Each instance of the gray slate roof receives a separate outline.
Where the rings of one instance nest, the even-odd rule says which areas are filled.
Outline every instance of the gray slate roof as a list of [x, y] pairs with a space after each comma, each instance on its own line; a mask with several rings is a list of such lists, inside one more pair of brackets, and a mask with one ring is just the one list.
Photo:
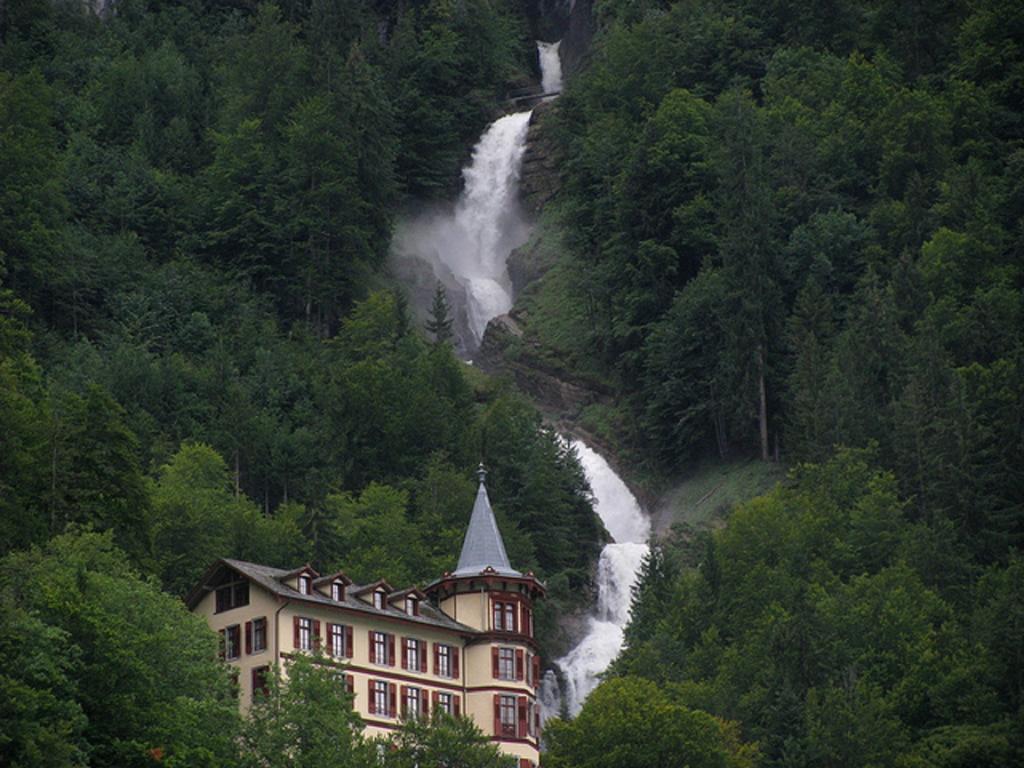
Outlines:
[[489, 567], [501, 575], [518, 577], [523, 575], [512, 568], [507, 555], [501, 534], [491, 506], [483, 479], [483, 473], [481, 468], [480, 483], [472, 512], [471, 518], [463, 544], [457, 568], [452, 576], [466, 576], [477, 575]]
[[223, 558], [221, 562], [249, 578], [254, 582], [276, 595], [289, 599], [319, 604], [334, 609], [342, 608], [370, 615], [398, 618], [410, 622], [439, 627], [468, 634], [477, 634], [477, 630], [453, 620], [446, 614], [425, 601], [420, 601], [420, 615], [411, 616], [400, 610], [389, 606], [379, 609], [351, 594], [359, 589], [359, 585], [351, 585], [347, 588], [345, 600], [338, 602], [318, 593], [304, 595], [279, 580], [284, 577], [295, 572], [238, 560]]

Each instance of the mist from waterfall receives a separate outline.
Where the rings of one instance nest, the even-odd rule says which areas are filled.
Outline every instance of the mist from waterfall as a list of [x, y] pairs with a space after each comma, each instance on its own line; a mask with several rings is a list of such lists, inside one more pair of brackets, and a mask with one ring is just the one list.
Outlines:
[[[511, 286], [505, 263], [512, 250], [525, 242], [529, 234], [529, 226], [521, 212], [518, 200], [518, 181], [531, 111], [527, 111], [504, 116], [490, 125], [474, 148], [471, 162], [463, 171], [464, 189], [452, 213], [426, 214], [400, 223], [396, 230], [393, 248], [400, 255], [417, 257], [432, 265], [439, 280], [451, 275], [463, 296], [449, 296], [453, 304], [465, 306], [474, 349], [479, 345], [489, 320], [508, 311], [512, 304]], [[449, 293], [456, 286], [448, 285]]]
[[575, 647], [554, 663], [560, 671], [561, 685], [557, 676], [550, 672], [545, 676], [542, 686], [541, 701], [545, 717], [558, 715], [563, 705], [573, 717], [579, 712], [586, 698], [598, 684], [599, 678], [621, 651], [624, 640], [624, 630], [629, 621], [632, 591], [644, 558], [649, 550], [650, 522], [633, 494], [604, 458], [580, 441], [573, 441], [594, 497], [596, 512], [615, 541], [604, 548], [600, 557], [596, 578], [598, 597], [595, 609], [587, 621], [586, 633]]
[[[398, 261], [416, 260], [428, 264], [435, 281], [444, 284], [456, 315], [455, 324], [458, 346], [464, 353], [471, 354], [478, 348], [490, 320], [509, 311], [513, 303], [512, 288], [507, 269], [507, 260], [513, 250], [526, 242], [532, 228], [522, 212], [518, 196], [520, 175], [532, 109], [503, 116], [489, 125], [473, 149], [471, 161], [462, 171], [464, 188], [453, 208], [410, 216], [397, 224], [391, 251]], [[561, 69], [557, 43], [537, 42], [544, 92], [561, 90]]]

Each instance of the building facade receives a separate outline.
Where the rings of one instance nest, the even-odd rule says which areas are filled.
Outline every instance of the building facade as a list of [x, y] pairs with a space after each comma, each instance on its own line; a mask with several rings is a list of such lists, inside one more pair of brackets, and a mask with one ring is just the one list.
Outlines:
[[255, 692], [264, 689], [269, 671], [275, 665], [286, 676], [288, 659], [299, 653], [323, 652], [323, 663], [338, 665], [369, 735], [380, 735], [396, 728], [403, 717], [425, 716], [435, 709], [471, 718], [504, 752], [517, 758], [522, 768], [539, 764], [540, 710], [537, 698], [541, 668], [533, 627], [533, 604], [544, 595], [543, 585], [530, 573], [524, 574], [512, 569], [489, 501], [481, 467], [479, 487], [457, 568], [421, 590], [414, 588], [396, 589], [384, 580], [357, 586], [344, 573], [320, 574], [307, 565], [291, 571], [225, 558], [213, 564], [187, 598], [188, 606], [221, 635], [223, 658], [238, 670], [241, 710], [248, 710]]

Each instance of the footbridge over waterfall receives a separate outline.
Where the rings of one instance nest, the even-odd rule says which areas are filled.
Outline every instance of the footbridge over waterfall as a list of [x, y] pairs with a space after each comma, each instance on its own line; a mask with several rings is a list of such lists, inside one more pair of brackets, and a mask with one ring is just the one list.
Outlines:
[[559, 95], [560, 90], [555, 90], [545, 91], [542, 87], [530, 86], [511, 90], [506, 93], [505, 100], [506, 103], [516, 108], [522, 108], [534, 106], [538, 103], [547, 99]]

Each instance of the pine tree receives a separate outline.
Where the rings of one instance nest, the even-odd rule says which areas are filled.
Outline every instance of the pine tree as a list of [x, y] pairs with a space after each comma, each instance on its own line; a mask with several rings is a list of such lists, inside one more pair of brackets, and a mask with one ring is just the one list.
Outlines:
[[450, 341], [453, 337], [451, 308], [444, 286], [438, 281], [430, 311], [430, 319], [426, 322], [425, 327], [434, 337], [436, 344], [440, 345]]

